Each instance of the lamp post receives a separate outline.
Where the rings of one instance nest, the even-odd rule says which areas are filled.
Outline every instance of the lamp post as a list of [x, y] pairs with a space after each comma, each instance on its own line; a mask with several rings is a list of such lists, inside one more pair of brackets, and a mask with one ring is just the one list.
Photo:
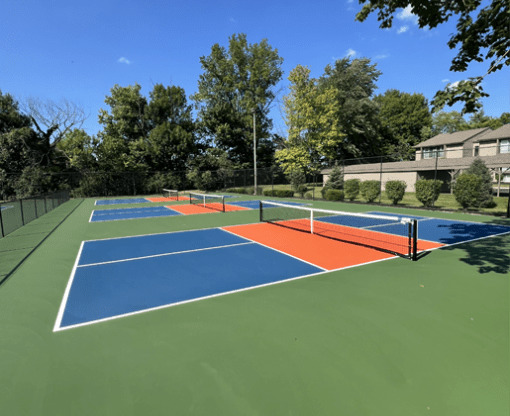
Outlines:
[[254, 195], [257, 195], [257, 162], [256, 141], [256, 112], [255, 108], [252, 109], [253, 119], [253, 154], [254, 174]]

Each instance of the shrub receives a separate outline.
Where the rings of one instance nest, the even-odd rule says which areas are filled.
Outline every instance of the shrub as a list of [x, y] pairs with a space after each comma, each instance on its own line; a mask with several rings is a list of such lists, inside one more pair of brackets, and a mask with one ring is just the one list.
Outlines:
[[481, 207], [489, 207], [494, 206], [494, 203], [492, 193], [492, 177], [490, 171], [485, 164], [481, 159], [477, 158], [472, 163], [465, 173], [474, 175], [480, 178], [481, 182], [479, 186], [479, 193], [477, 201], [470, 205], [478, 208]]
[[227, 187], [226, 192], [242, 194], [246, 194], [246, 188], [228, 188]]
[[305, 173], [301, 170], [298, 169], [294, 169], [287, 174], [287, 177], [291, 185], [291, 187], [295, 192], [299, 192], [299, 188], [305, 185], [306, 181], [306, 177]]
[[361, 182], [360, 186], [360, 190], [362, 197], [368, 201], [366, 202], [373, 202], [379, 197], [380, 193], [380, 181], [372, 180], [369, 180]]
[[357, 197], [359, 193], [360, 187], [360, 180], [358, 179], [350, 179], [344, 182], [344, 190], [345, 198], [349, 199], [350, 201], [354, 201]]
[[325, 193], [325, 199], [329, 201], [343, 201], [344, 199], [344, 193], [342, 190], [334, 189], [328, 189]]
[[312, 191], [309, 191], [305, 193], [304, 198], [307, 199], [314, 199], [314, 195]]
[[454, 190], [454, 194], [455, 198], [460, 205], [465, 209], [469, 207], [479, 207], [482, 191], [483, 193], [483, 180], [478, 176], [474, 174], [464, 173], [457, 178]]
[[295, 193], [291, 190], [283, 189], [273, 189], [275, 190], [270, 189], [266, 189], [262, 192], [264, 196], [285, 197], [293, 197]]
[[397, 205], [404, 197], [407, 186], [406, 182], [398, 180], [394, 180], [386, 182], [385, 188], [387, 196], [392, 202], [392, 204]]
[[433, 207], [439, 196], [442, 184], [442, 181], [438, 180], [427, 180], [423, 179], [417, 181], [415, 185], [416, 194], [416, 198], [426, 207]]

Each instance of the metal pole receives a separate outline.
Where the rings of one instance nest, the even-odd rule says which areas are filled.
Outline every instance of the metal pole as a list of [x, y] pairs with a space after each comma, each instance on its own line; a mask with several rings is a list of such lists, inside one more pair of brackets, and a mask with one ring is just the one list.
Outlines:
[[255, 109], [252, 110], [253, 114], [253, 150], [254, 170], [254, 195], [257, 195], [257, 162], [256, 141], [256, 118]]

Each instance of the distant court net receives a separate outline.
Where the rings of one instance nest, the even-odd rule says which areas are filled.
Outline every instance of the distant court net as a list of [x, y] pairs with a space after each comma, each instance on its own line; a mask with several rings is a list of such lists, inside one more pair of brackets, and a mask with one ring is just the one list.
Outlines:
[[167, 189], [163, 189], [163, 196], [165, 197], [174, 199], [178, 200], [179, 194], [178, 190]]
[[260, 221], [274, 224], [280, 226], [297, 230], [352, 244], [368, 247], [415, 260], [417, 259], [417, 221], [404, 217], [376, 215], [360, 213], [352, 213], [312, 208], [265, 201], [260, 201]]
[[218, 211], [225, 212], [225, 204], [224, 199], [226, 198], [222, 195], [212, 195], [196, 193], [189, 193], [190, 200], [190, 204], [201, 206], [206, 208]]

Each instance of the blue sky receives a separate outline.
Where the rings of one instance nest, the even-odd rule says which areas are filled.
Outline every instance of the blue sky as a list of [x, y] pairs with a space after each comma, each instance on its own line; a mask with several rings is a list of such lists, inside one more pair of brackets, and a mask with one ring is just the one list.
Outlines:
[[[111, 0], [64, 1], [60, 0], [1, 0], [0, 5], [0, 91], [12, 94], [19, 102], [30, 97], [58, 101], [65, 98], [83, 107], [90, 116], [83, 127], [90, 134], [96, 134], [101, 128], [97, 121], [99, 108], [108, 109], [103, 100], [115, 83], [124, 86], [140, 83], [143, 95], [148, 95], [154, 84], [177, 85], [184, 88], [188, 96], [196, 92], [198, 79], [202, 71], [198, 58], [209, 54], [212, 44], [227, 45], [229, 36], [236, 33], [246, 33], [250, 43], [257, 43], [265, 37], [283, 59], [284, 78], [278, 87], [279, 95], [271, 111], [276, 133], [285, 134], [285, 127], [281, 107], [282, 97], [287, 91], [289, 72], [298, 64], [309, 66], [314, 77], [319, 77], [327, 64], [345, 56], [370, 58], [383, 73], [379, 80], [377, 94], [393, 88], [409, 93], [418, 92], [430, 100], [438, 89], [442, 89], [447, 83], [485, 74], [489, 63], [472, 65], [466, 73], [453, 73], [448, 70], [455, 52], [445, 45], [455, 27], [449, 23], [432, 30], [422, 30], [417, 27], [415, 19], [407, 10], [402, 10], [391, 29], [382, 30], [373, 16], [363, 23], [355, 22], [355, 15], [360, 7], [354, 0], [321, 0], [313, 2], [301, 0], [254, 0], [147, 0], [143, 1]], [[510, 110], [510, 68], [486, 77], [483, 87], [491, 96], [483, 101], [485, 113], [494, 117]]]

